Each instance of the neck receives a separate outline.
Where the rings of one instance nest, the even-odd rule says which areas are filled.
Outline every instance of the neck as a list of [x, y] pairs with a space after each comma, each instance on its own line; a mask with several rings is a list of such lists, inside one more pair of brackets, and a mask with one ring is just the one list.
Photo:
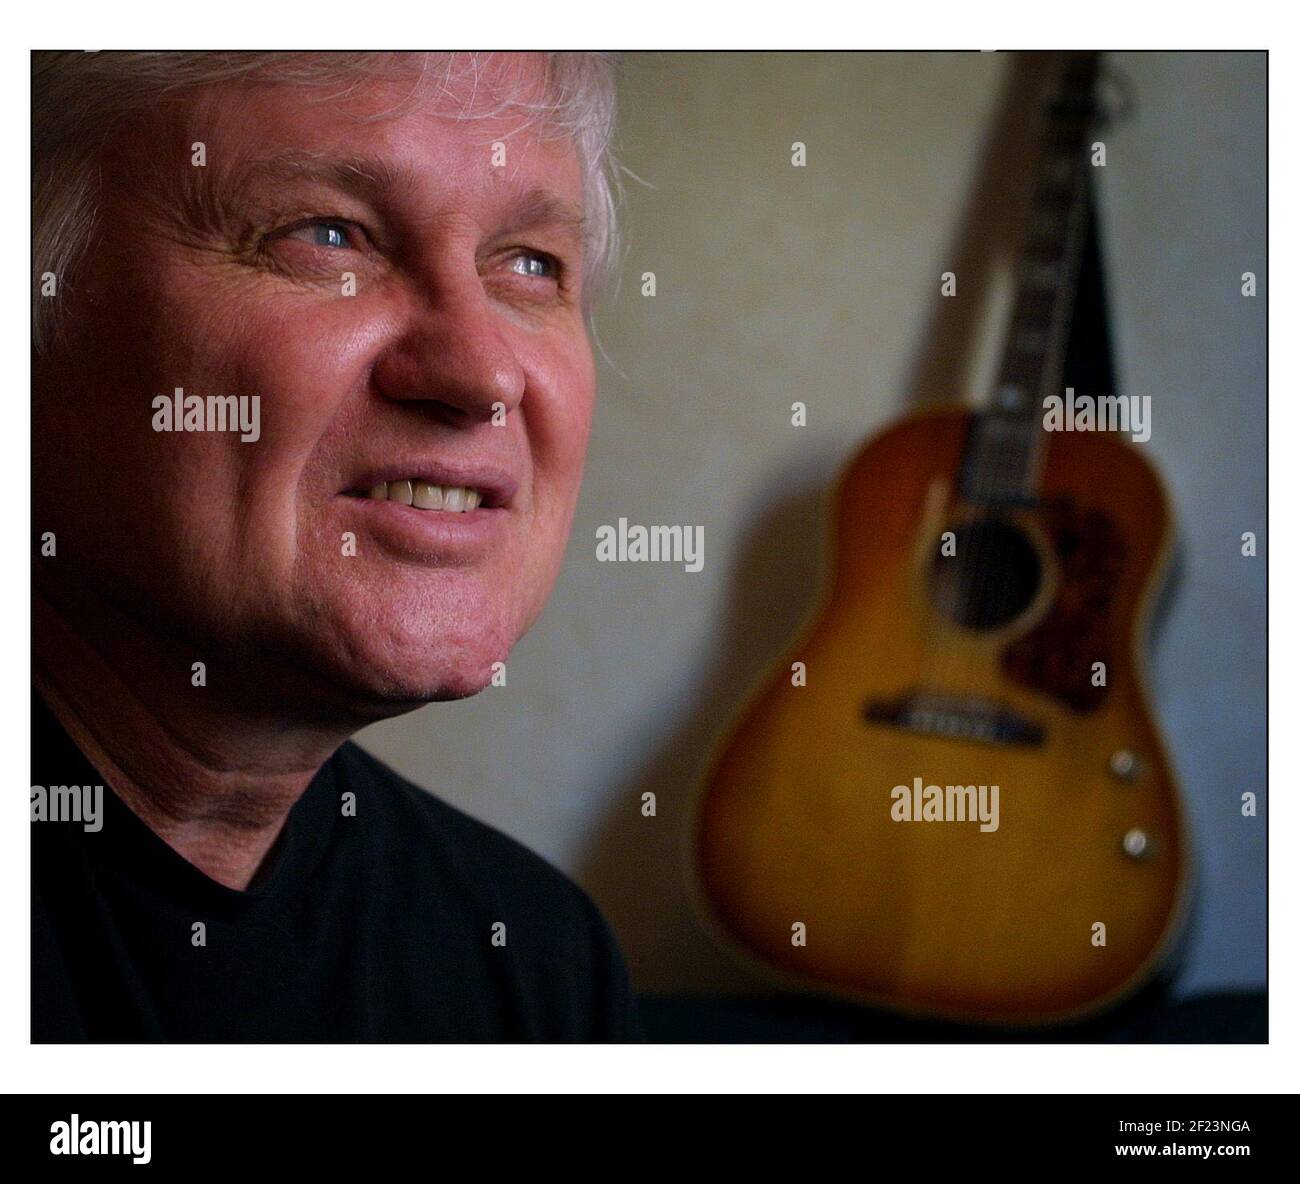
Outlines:
[[125, 615], [98, 605], [94, 630], [84, 627], [75, 607], [33, 589], [34, 679], [55, 716], [128, 807], [182, 857], [224, 886], [242, 891], [251, 884], [284, 826], [287, 815], [320, 768], [353, 729], [342, 723], [303, 722], [297, 725], [280, 715], [263, 714], [237, 702], [242, 686], [228, 695], [212, 688], [191, 686], [191, 658]]
[[1044, 396], [1057, 392], [1064, 369], [1065, 352], [1088, 217], [1088, 135], [1094, 116], [1093, 92], [1098, 64], [1095, 52], [1065, 54], [1041, 115], [1043, 123], [1040, 154], [1004, 355], [991, 408], [978, 418], [965, 460], [962, 489], [970, 500], [997, 503], [1032, 501], [1036, 495], [1042, 443], [1040, 427]]

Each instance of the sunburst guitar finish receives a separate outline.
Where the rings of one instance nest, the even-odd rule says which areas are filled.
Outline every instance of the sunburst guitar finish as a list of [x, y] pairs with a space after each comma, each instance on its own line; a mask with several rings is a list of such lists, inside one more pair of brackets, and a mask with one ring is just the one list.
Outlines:
[[[1189, 871], [1179, 797], [1145, 693], [1140, 646], [1169, 543], [1170, 519], [1162, 482], [1135, 445], [1109, 434], [1061, 433], [1048, 439], [1037, 499], [1021, 507], [969, 503], [955, 486], [976, 416], [953, 410], [909, 418], [865, 445], [842, 479], [834, 515], [835, 570], [822, 608], [811, 627], [755, 696], [717, 755], [697, 804], [696, 873], [710, 912], [735, 947], [796, 982], [913, 1013], [995, 1023], [1036, 1024], [1085, 1016], [1130, 993], [1155, 971], [1178, 926]], [[896, 787], [911, 789], [920, 786], [998, 787], [997, 827], [951, 817], [900, 821]], [[963, 548], [979, 562], [960, 571]], [[807, 682], [791, 673], [802, 662]]]

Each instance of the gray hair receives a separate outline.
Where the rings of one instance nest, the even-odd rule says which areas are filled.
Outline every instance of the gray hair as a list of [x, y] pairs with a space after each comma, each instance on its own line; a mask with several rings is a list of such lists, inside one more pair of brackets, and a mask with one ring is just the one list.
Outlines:
[[[376, 119], [410, 110], [467, 73], [476, 77], [488, 55], [396, 52], [191, 51], [182, 52], [34, 52], [32, 74], [33, 172], [33, 245], [36, 276], [51, 272], [63, 292], [93, 240], [99, 196], [99, 149], [121, 121], [186, 91], [223, 82], [247, 81], [335, 88], [329, 97], [344, 98], [368, 79], [409, 80], [415, 63], [419, 73], [408, 98]], [[535, 104], [509, 97], [488, 110], [463, 110], [463, 118], [479, 118], [511, 110], [541, 122], [548, 133], [572, 138], [583, 170], [588, 237], [584, 268], [587, 302], [607, 277], [617, 253], [618, 171], [611, 152], [615, 115], [615, 63], [611, 55], [586, 52], [545, 53], [545, 99]], [[39, 295], [39, 282], [33, 310], [33, 343], [38, 352], [48, 347], [57, 326], [56, 300]]]

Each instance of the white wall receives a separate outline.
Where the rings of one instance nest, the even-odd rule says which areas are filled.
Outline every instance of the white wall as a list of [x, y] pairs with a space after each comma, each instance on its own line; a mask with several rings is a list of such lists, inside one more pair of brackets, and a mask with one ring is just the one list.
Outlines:
[[[508, 687], [367, 729], [361, 742], [411, 778], [537, 849], [592, 892], [618, 933], [641, 990], [747, 990], [756, 984], [713, 947], [692, 916], [682, 887], [682, 813], [711, 741], [753, 677], [782, 647], [813, 599], [820, 557], [819, 499], [839, 464], [866, 434], [893, 416], [946, 343], [930, 323], [939, 273], [953, 263], [963, 210], [1009, 64], [1003, 55], [666, 55], [633, 55], [623, 87], [622, 160], [653, 188], [628, 182], [623, 290], [598, 316], [599, 339], [608, 355], [585, 489], [565, 567], [546, 615], [511, 658]], [[1264, 532], [1264, 301], [1239, 296], [1241, 272], [1265, 273], [1265, 65], [1263, 55], [1123, 54], [1116, 61], [1133, 79], [1138, 113], [1110, 133], [1101, 193], [1121, 389], [1154, 396], [1152, 452], [1170, 481], [1183, 529], [1186, 571], [1153, 657], [1153, 689], [1193, 816], [1202, 868], [1202, 904], [1181, 991], [1264, 980], [1264, 819], [1241, 819], [1239, 792], [1264, 789], [1264, 562], [1239, 557], [1240, 531]], [[595, 562], [595, 529], [624, 515], [634, 522], [704, 525], [705, 570]], [[977, 339], [969, 374], [986, 371], [997, 325]], [[792, 400], [810, 404], [809, 427], [789, 427]], [[808, 144], [808, 168], [790, 168], [790, 144]], [[657, 793], [658, 817], [641, 817], [640, 794]], [[640, 296], [642, 272], [656, 272], [657, 296]]]

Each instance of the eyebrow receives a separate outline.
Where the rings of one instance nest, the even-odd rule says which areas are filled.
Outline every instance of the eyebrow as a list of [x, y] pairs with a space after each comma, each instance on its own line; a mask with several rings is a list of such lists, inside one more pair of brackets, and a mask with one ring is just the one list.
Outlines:
[[[252, 162], [244, 176], [250, 180], [254, 178], [313, 180], [376, 200], [398, 196], [412, 196], [420, 189], [423, 178], [419, 170], [406, 163], [394, 164], [381, 158], [361, 156], [341, 157], [302, 150], [287, 150]], [[493, 236], [546, 227], [552, 228], [586, 245], [591, 225], [579, 205], [544, 187], [532, 187], [511, 202]]]
[[419, 182], [419, 172], [408, 165], [394, 165], [384, 159], [358, 156], [340, 157], [330, 154], [291, 149], [255, 160], [247, 166], [244, 175], [245, 181], [260, 178], [273, 179], [315, 180], [351, 190], [377, 194], [399, 192], [416, 188]]
[[580, 207], [549, 190], [541, 188], [534, 188], [526, 192], [512, 207], [511, 213], [502, 229], [501, 233], [512, 233], [541, 226], [549, 226], [571, 235], [585, 243], [590, 225]]

